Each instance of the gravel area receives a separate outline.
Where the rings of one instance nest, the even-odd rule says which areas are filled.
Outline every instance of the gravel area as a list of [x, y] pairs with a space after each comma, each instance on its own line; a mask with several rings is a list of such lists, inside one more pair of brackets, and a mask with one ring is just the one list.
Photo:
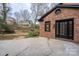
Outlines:
[[71, 55], [78, 56], [79, 54], [79, 44], [78, 44], [71, 42], [59, 40], [53, 39], [48, 40], [47, 38], [42, 37], [38, 37], [36, 38], [22, 38], [24, 39], [20, 38], [22, 39], [18, 38], [20, 39], [8, 40], [0, 40], [0, 56], [6, 56], [4, 55], [13, 56], [73, 56]]

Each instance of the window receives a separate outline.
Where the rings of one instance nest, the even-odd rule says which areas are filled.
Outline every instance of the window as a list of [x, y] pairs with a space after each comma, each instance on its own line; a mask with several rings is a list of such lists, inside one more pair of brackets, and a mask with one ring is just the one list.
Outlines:
[[56, 21], [55, 25], [56, 23], [55, 32], [56, 37], [66, 38], [69, 39], [73, 39], [73, 28], [74, 30], [73, 26], [74, 22], [73, 24], [73, 19], [67, 19], [63, 20], [56, 20]]
[[58, 7], [55, 11], [56, 16], [57, 15], [61, 13], [61, 9], [59, 8]]
[[45, 24], [45, 30], [46, 32], [50, 32], [50, 21], [46, 21]]

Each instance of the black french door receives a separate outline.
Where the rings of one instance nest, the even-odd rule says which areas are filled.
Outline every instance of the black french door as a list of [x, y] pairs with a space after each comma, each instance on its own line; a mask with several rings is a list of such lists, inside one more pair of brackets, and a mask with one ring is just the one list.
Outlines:
[[57, 20], [55, 24], [56, 24], [55, 31], [56, 38], [57, 37], [69, 39], [73, 39], [73, 35], [74, 27], [74, 23], [73, 19], [67, 19], [63, 20]]

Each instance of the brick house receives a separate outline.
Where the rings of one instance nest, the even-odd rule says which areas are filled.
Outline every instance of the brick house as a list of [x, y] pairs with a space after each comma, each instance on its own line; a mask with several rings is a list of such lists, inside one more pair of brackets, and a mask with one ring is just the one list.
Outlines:
[[39, 28], [40, 32], [40, 36], [44, 37], [53, 38], [58, 38], [56, 39], [60, 38], [64, 38], [70, 40], [72, 40], [76, 42], [79, 42], [79, 3], [60, 3], [58, 4], [53, 8], [45, 14], [38, 20], [40, 24], [39, 23], [40, 29]]

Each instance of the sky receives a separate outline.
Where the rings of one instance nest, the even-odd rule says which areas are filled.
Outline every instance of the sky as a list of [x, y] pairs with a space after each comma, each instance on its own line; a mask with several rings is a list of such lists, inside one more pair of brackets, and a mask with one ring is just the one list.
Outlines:
[[13, 17], [14, 17], [14, 13], [13, 15], [14, 12], [20, 12], [18, 11], [26, 9], [30, 12], [32, 11], [30, 10], [31, 4], [29, 3], [12, 3], [10, 4], [11, 8], [11, 12]]
[[[9, 5], [11, 8], [10, 13], [11, 11], [11, 16], [9, 13], [10, 16], [16, 19], [15, 15], [13, 14], [16, 12], [20, 12], [20, 10], [25, 10], [26, 9], [31, 13], [30, 7], [31, 9], [31, 3], [8, 3], [11, 5]], [[33, 20], [33, 17], [30, 17], [30, 20]], [[48, 5], [49, 7], [50, 5], [51, 4]], [[51, 8], [52, 7], [50, 7], [50, 8]]]

